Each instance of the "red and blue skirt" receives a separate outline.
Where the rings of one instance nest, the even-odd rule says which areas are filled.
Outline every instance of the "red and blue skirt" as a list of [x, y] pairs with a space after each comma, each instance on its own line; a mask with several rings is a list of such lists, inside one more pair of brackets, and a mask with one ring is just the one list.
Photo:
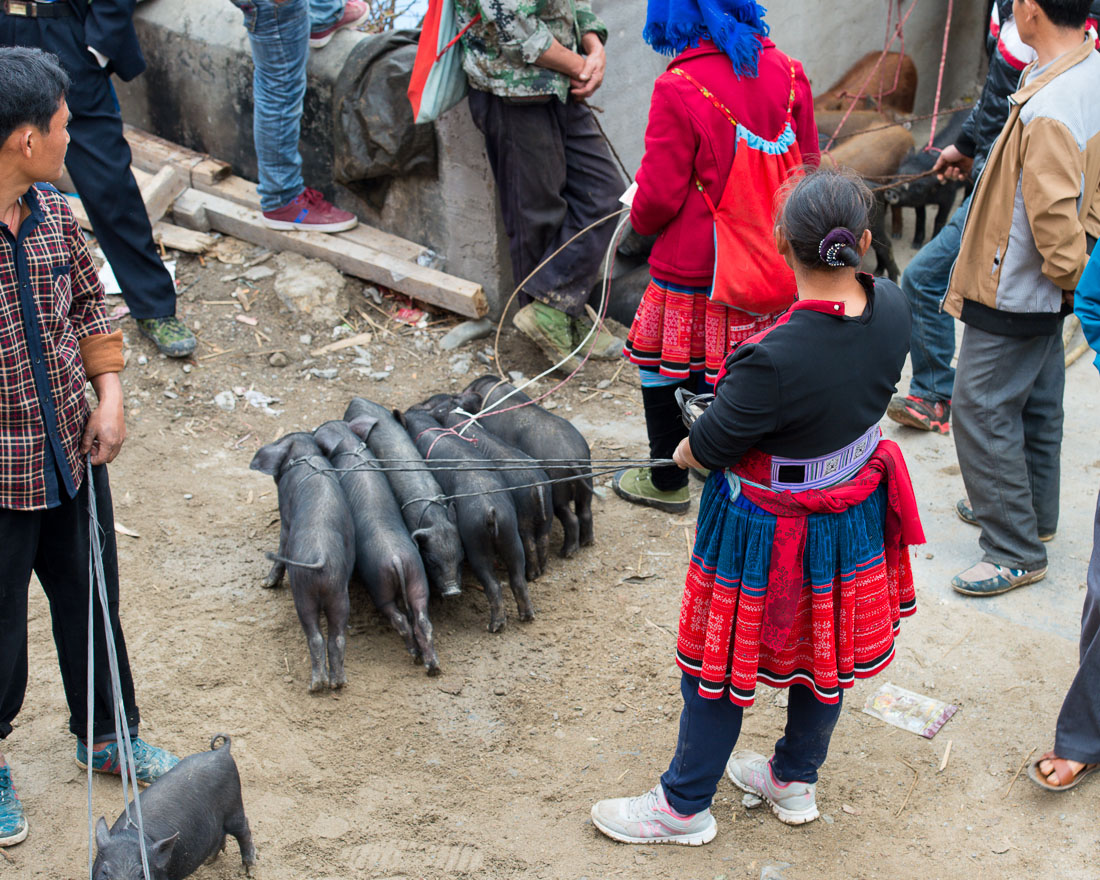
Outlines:
[[710, 300], [710, 286], [695, 287], [675, 284], [652, 278], [639, 306], [624, 348], [624, 355], [645, 373], [657, 374], [669, 381], [653, 384], [667, 384], [688, 379], [693, 374], [703, 374], [706, 382], [711, 387], [730, 352], [743, 341], [772, 325], [780, 313], [758, 317]]
[[724, 471], [713, 470], [701, 497], [696, 538], [682, 601], [677, 648], [677, 663], [683, 671], [699, 679], [699, 693], [712, 699], [726, 696], [741, 707], [753, 704], [758, 680], [777, 688], [799, 683], [811, 688], [820, 702], [837, 703], [841, 688], [851, 688], [855, 679], [873, 676], [892, 662], [900, 618], [915, 613], [915, 598], [907, 548], [896, 565], [888, 565], [884, 545], [887, 487], [883, 484], [863, 501], [837, 513], [810, 514], [807, 518], [803, 556], [803, 582], [789, 634], [782, 648], [771, 649], [762, 638], [771, 556], [776, 537], [777, 516], [759, 507], [740, 493], [734, 498]]

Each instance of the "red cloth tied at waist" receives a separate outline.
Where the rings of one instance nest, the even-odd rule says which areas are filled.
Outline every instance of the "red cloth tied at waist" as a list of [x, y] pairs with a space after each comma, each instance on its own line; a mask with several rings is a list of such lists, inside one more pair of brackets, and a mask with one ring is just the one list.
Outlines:
[[900, 448], [892, 440], [880, 439], [876, 450], [865, 466], [851, 479], [833, 486], [793, 493], [789, 491], [778, 492], [749, 485], [747, 481], [769, 486], [771, 478], [771, 456], [751, 449], [732, 470], [742, 480], [741, 491], [749, 501], [777, 517], [770, 560], [768, 584], [760, 642], [774, 650], [782, 649], [790, 634], [804, 580], [803, 557], [808, 515], [818, 513], [838, 513], [863, 502], [886, 481], [887, 507], [884, 529], [884, 548], [887, 567], [896, 569], [900, 556], [909, 546], [924, 543], [925, 538], [909, 473]]

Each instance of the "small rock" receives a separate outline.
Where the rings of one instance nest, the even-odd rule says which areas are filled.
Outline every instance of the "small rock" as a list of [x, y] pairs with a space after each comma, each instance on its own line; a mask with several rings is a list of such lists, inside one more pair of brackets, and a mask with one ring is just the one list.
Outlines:
[[471, 341], [487, 337], [493, 330], [493, 324], [488, 318], [475, 321], [466, 321], [456, 326], [445, 335], [440, 343], [440, 348], [444, 351], [453, 350]]
[[192, 500], [193, 498], [193, 494], [189, 493], [185, 493], [183, 496], [184, 500]]
[[608, 490], [603, 486], [595, 486], [593, 489], [593, 493], [602, 500], [606, 500], [609, 496]]
[[192, 365], [184, 363], [182, 367], [182, 371], [186, 374], [190, 373], [192, 370]]
[[828, 814], [820, 814], [820, 818], [828, 825], [834, 824], [834, 820], [832, 816]]
[[606, 400], [610, 400], [614, 399], [614, 395], [609, 392], [605, 392], [601, 395], [601, 399]]
[[232, 391], [223, 391], [214, 396], [214, 403], [224, 411], [231, 412], [235, 409], [236, 401], [236, 397]]
[[312, 335], [307, 333], [299, 335], [299, 340], [300, 344], [309, 346], [312, 342]]
[[478, 361], [487, 366], [492, 366], [492, 356], [487, 354], [482, 351], [476, 352], [476, 357]]
[[522, 382], [526, 378], [524, 373], [520, 371], [509, 371], [509, 376], [513, 384], [518, 384]]
[[613, 711], [617, 713], [625, 713], [627, 709], [626, 705], [621, 704], [617, 704], [613, 707]]
[[268, 359], [269, 365], [275, 367], [284, 367], [288, 365], [289, 360], [286, 354], [282, 352], [273, 352]]
[[850, 805], [846, 804], [842, 804], [841, 810], [848, 814], [856, 816], [860, 815], [860, 811]]
[[934, 554], [930, 553], [926, 553], [925, 556], [926, 559], [930, 560], [934, 558]]
[[760, 880], [786, 880], [784, 872], [787, 868], [792, 866], [788, 863], [769, 863], [762, 867], [760, 875]]
[[232, 282], [238, 279], [239, 275], [231, 273], [226, 275], [220, 276], [220, 280], [223, 282]]
[[503, 696], [507, 694], [507, 688], [501, 685], [499, 685], [494, 688], [493, 693], [498, 696]]
[[144, 354], [140, 354], [137, 359], [137, 364], [143, 366], [148, 364], [148, 357]]
[[786, 690], [780, 690], [776, 695], [774, 699], [774, 705], [780, 708], [788, 708], [788, 694]]
[[375, 381], [383, 381], [389, 378], [392, 371], [385, 370], [381, 371], [377, 371], [370, 374], [370, 378]]
[[745, 793], [742, 799], [742, 804], [745, 808], [750, 810], [758, 807], [763, 803], [763, 799], [752, 793]]
[[597, 384], [597, 389], [602, 390], [608, 388], [611, 384], [611, 380], [607, 379], [602, 379]]
[[369, 285], [364, 288], [364, 294], [370, 297], [376, 305], [382, 305], [383, 298], [378, 288], [371, 285]]
[[351, 305], [345, 290], [345, 279], [335, 267], [325, 261], [308, 259], [292, 252], [282, 252], [273, 259], [279, 269], [274, 284], [275, 293], [286, 309], [294, 314], [303, 316], [315, 324], [330, 326], [340, 323]]
[[242, 276], [245, 280], [254, 282], [268, 278], [275, 275], [275, 270], [268, 266], [262, 265], [256, 265], [246, 271]]
[[174, 392], [166, 389], [163, 393], [164, 397], [171, 399], [177, 399], [179, 395]]
[[320, 368], [310, 368], [309, 373], [315, 377], [327, 380], [332, 380], [338, 378], [338, 370], [334, 368], [318, 369]]
[[461, 681], [455, 682], [444, 682], [439, 685], [439, 690], [444, 693], [455, 696], [461, 694], [465, 683]]
[[283, 679], [285, 683], [292, 683], [293, 681], [293, 677], [289, 675], [284, 675]]
[[459, 354], [451, 358], [450, 363], [451, 372], [456, 375], [467, 375], [472, 367], [471, 357], [467, 354]]

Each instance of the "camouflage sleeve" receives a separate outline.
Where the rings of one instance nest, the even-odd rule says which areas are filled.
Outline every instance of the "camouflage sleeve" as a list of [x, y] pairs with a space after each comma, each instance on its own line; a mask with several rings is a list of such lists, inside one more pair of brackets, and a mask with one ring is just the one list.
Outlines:
[[608, 38], [608, 31], [606, 25], [592, 10], [590, 0], [576, 0], [575, 5], [578, 30], [582, 35], [591, 32], [596, 34], [605, 45]]
[[517, 67], [532, 64], [551, 46], [554, 39], [548, 27], [537, 15], [538, 3], [533, 0], [481, 0], [482, 19], [495, 25], [501, 55]]

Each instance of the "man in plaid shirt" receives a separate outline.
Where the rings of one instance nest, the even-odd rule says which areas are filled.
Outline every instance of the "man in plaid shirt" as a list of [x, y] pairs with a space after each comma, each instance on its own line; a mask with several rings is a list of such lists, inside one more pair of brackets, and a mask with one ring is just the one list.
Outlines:
[[[63, 196], [45, 182], [60, 176], [68, 142], [67, 77], [54, 56], [30, 48], [0, 48], [0, 738], [7, 737], [23, 702], [28, 676], [27, 633], [28, 586], [33, 571], [48, 597], [78, 763], [106, 773], [120, 773], [110, 681], [100, 619], [96, 646], [92, 753], [81, 738], [86, 734], [87, 619], [90, 541], [85, 457], [91, 460], [103, 542], [103, 559], [127, 722], [132, 735], [139, 781], [150, 783], [179, 760], [136, 737], [139, 715], [117, 609], [119, 598], [117, 556], [106, 464], [116, 458], [125, 436], [120, 375], [123, 366], [121, 330], [111, 334], [105, 314], [102, 288], [82, 235]], [[0, 847], [25, 839], [28, 825], [4, 756], [0, 753]], [[99, 404], [91, 411], [84, 392], [90, 379]]]

